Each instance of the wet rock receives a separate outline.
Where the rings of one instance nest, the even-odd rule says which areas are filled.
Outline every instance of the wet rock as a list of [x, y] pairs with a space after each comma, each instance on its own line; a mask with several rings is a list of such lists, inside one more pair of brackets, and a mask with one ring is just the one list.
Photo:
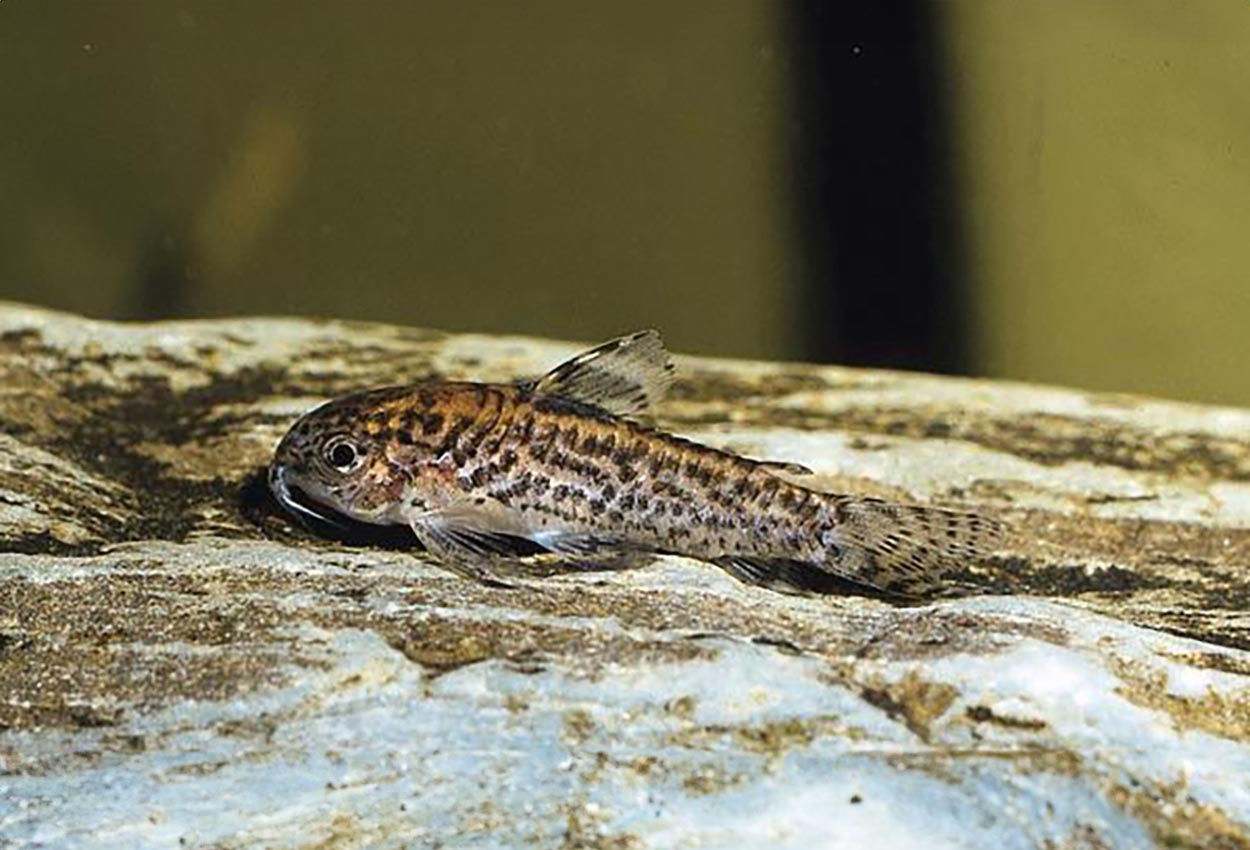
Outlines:
[[683, 377], [659, 412], [659, 424], [712, 445], [812, 466], [817, 487], [984, 509], [1014, 529], [1001, 553], [968, 571], [993, 594], [906, 607], [856, 596], [793, 598], [738, 584], [714, 568], [674, 557], [631, 571], [552, 575], [510, 590], [465, 583], [392, 539], [358, 546], [310, 537], [271, 510], [260, 475], [277, 439], [301, 411], [347, 390], [432, 376], [501, 380], [539, 373], [579, 346], [348, 323], [259, 319], [117, 326], [11, 305], [0, 308], [0, 845], [19, 847], [317, 846], [770, 847], [1250, 847], [1250, 413], [1028, 386], [832, 368], [680, 358]]

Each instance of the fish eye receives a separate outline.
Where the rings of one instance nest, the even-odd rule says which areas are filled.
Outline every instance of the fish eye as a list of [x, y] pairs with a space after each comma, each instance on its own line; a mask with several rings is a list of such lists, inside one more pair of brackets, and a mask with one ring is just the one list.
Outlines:
[[326, 462], [332, 467], [342, 473], [350, 473], [359, 467], [363, 461], [364, 456], [353, 443], [345, 438], [336, 438], [327, 443], [323, 452]]

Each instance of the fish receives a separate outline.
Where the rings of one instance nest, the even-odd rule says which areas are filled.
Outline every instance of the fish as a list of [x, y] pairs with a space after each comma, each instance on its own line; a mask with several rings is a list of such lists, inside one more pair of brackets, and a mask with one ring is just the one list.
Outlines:
[[268, 484], [277, 503], [306, 526], [322, 534], [354, 528], [405, 529], [437, 562], [461, 576], [499, 584], [500, 568], [536, 556], [562, 557], [579, 566], [630, 563], [640, 557], [674, 554], [713, 564], [743, 582], [789, 593], [821, 592], [833, 585], [903, 597], [926, 596], [958, 584], [952, 576], [992, 551], [1003, 535], [1002, 523], [980, 512], [897, 502], [860, 495], [819, 491], [801, 482], [812, 471], [798, 464], [749, 458], [668, 433], [645, 420], [673, 384], [676, 368], [658, 332], [649, 329], [608, 341], [559, 365], [541, 377], [502, 384], [437, 380], [360, 391], [330, 401], [299, 418], [281, 439], [268, 470]]

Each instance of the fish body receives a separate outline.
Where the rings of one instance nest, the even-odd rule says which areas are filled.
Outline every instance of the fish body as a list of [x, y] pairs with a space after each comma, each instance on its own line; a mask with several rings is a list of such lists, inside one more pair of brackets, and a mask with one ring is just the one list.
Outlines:
[[519, 541], [537, 550], [579, 557], [628, 552], [671, 552], [715, 563], [742, 580], [786, 590], [809, 590], [821, 576], [833, 576], [893, 593], [912, 595], [928, 590], [946, 569], [984, 552], [997, 534], [997, 525], [981, 515], [811, 490], [792, 480], [806, 470], [795, 465], [753, 460], [683, 439], [631, 418], [660, 398], [671, 380], [672, 365], [655, 332], [644, 332], [605, 344], [560, 366], [541, 379], [515, 384], [435, 382], [365, 391], [334, 400], [300, 419], [282, 440], [270, 470], [270, 483], [277, 500], [299, 517], [333, 523], [342, 518], [371, 525], [405, 525], [448, 566], [480, 577], [492, 561], [517, 555]]

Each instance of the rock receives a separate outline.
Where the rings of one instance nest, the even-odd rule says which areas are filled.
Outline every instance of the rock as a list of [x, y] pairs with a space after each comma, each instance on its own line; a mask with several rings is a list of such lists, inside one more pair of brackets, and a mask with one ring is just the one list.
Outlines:
[[119, 326], [8, 304], [0, 314], [0, 847], [26, 847], [745, 847], [1250, 847], [1250, 412], [1008, 384], [833, 368], [679, 358], [682, 379], [658, 414], [662, 425], [707, 443], [816, 468], [815, 486], [916, 500], [982, 506], [1014, 529], [1005, 550], [975, 571], [996, 594], [906, 607], [857, 596], [795, 598], [741, 585], [711, 566], [671, 557], [639, 570], [550, 576], [510, 591], [467, 583], [401, 548], [349, 546], [311, 537], [268, 509], [260, 475], [276, 441], [297, 415], [335, 393], [436, 375], [498, 380], [541, 372], [579, 346], [338, 322], [256, 319]]

